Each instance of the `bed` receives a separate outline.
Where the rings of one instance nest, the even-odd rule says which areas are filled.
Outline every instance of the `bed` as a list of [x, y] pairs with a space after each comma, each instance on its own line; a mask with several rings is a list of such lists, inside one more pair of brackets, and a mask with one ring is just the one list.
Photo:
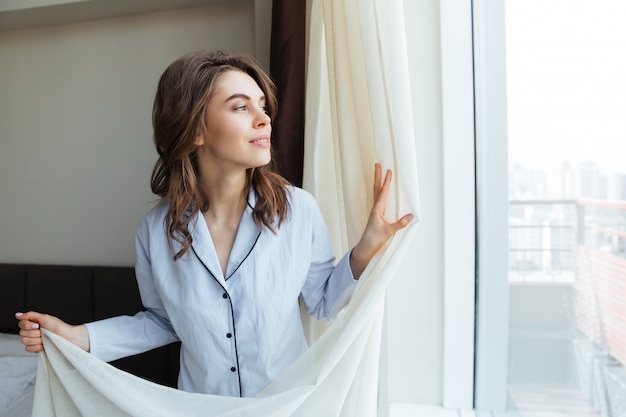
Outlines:
[[[131, 315], [143, 309], [132, 267], [72, 266], [54, 265], [0, 264], [0, 382], [0, 417], [30, 417], [37, 362], [37, 355], [25, 352], [19, 338], [15, 312], [33, 310], [53, 314], [72, 324], [77, 324], [123, 314]], [[116, 367], [138, 376], [163, 385], [175, 387], [178, 376], [180, 345], [176, 343], [141, 354], [111, 362]]]

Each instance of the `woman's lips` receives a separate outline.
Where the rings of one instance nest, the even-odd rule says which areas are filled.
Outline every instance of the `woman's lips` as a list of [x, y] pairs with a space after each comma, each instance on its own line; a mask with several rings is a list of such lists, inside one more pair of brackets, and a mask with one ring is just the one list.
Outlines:
[[251, 140], [250, 143], [257, 146], [266, 148], [270, 147], [271, 142], [269, 136], [260, 136]]

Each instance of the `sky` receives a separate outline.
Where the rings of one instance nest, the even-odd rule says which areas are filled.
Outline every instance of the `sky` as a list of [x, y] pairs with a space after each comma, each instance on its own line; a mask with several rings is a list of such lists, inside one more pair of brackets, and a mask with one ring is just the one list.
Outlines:
[[529, 167], [553, 168], [562, 161], [579, 162], [594, 162], [605, 172], [626, 173], [626, 23], [626, 0], [506, 0], [507, 81], [509, 158], [510, 164], [521, 163]]

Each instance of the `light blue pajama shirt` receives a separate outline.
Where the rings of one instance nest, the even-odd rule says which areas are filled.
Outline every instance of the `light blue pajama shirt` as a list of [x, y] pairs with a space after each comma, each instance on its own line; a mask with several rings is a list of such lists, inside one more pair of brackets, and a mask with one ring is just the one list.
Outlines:
[[[356, 286], [349, 264], [349, 251], [335, 267], [328, 232], [317, 203], [311, 195], [298, 188], [290, 187], [290, 213], [275, 235], [265, 227], [261, 232], [253, 221], [252, 212], [256, 199], [254, 191], [249, 194], [248, 205], [242, 218], [224, 275], [221, 269], [204, 216], [199, 215], [189, 224], [193, 239], [192, 247], [179, 261], [174, 261], [164, 224], [168, 204], [162, 201], [146, 214], [136, 233], [136, 275], [145, 311], [132, 316], [120, 316], [87, 324], [91, 353], [102, 360], [109, 361], [146, 351], [178, 340], [182, 341], [178, 387], [184, 391], [234, 396], [254, 396], [307, 349], [300, 316], [299, 303], [300, 294], [309, 313], [320, 319], [331, 320], [348, 302]], [[174, 251], [179, 251], [180, 245], [174, 243]]]

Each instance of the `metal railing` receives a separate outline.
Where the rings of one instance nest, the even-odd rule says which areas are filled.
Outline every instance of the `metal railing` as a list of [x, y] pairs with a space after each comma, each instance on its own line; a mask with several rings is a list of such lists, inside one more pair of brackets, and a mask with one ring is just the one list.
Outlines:
[[526, 282], [550, 284], [567, 283], [572, 284], [575, 280], [577, 265], [577, 252], [580, 247], [584, 247], [626, 260], [626, 202], [599, 200], [511, 200], [510, 204], [509, 229], [509, 281], [520, 283]]
[[577, 328], [591, 340], [607, 349], [611, 357], [626, 365], [626, 201], [588, 200], [532, 200], [532, 201], [510, 201], [509, 279], [512, 284], [563, 284], [573, 286], [573, 310]]
[[509, 229], [509, 281], [519, 283], [541, 283], [546, 284], [573, 283], [575, 274], [575, 251], [577, 235], [577, 200], [514, 200], [510, 202]]

